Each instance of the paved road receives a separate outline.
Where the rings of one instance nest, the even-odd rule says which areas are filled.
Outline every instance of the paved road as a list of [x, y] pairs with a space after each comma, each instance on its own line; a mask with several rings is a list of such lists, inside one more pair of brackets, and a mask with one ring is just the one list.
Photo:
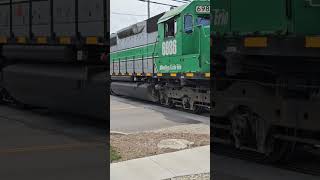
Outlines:
[[107, 162], [106, 135], [107, 131], [103, 123], [77, 117], [58, 116], [42, 112], [33, 112], [12, 108], [5, 106], [0, 106], [0, 179], [7, 180], [36, 179], [57, 180], [106, 180], [108, 176]]
[[250, 162], [243, 160], [236, 159], [215, 154], [211, 154], [212, 158], [212, 164], [214, 179], [219, 180], [282, 180], [286, 179], [295, 180], [318, 180], [319, 177], [304, 174], [286, 170], [272, 167], [254, 163], [255, 162]]
[[186, 124], [195, 124], [199, 123], [210, 124], [210, 118], [184, 112], [155, 105], [141, 101], [123, 98], [115, 96], [110, 96], [110, 110], [111, 108], [110, 117], [111, 121], [110, 125], [111, 131], [118, 131], [127, 133], [157, 129]]

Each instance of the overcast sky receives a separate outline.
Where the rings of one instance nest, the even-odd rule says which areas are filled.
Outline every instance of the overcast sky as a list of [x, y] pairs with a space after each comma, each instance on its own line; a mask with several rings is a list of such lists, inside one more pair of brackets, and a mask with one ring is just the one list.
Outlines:
[[[110, 3], [111, 15], [110, 19], [111, 27], [111, 32], [115, 32], [119, 30], [128, 26], [144, 20], [147, 19], [147, 3], [136, 0], [111, 0]], [[151, 17], [165, 11], [167, 11], [171, 8], [168, 6], [159, 5], [155, 4], [151, 4]], [[152, 0], [150, 1], [165, 3], [180, 6], [178, 5], [183, 5], [184, 3], [177, 2], [170, 0]]]

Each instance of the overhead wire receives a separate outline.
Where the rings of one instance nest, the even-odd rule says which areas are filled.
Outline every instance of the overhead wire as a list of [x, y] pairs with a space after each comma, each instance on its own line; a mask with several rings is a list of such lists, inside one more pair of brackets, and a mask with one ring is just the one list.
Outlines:
[[[176, 5], [174, 5], [166, 3], [162, 3], [154, 1], [150, 1], [150, 3], [155, 4], [167, 6], [174, 7], [179, 7]], [[137, 0], [143, 2], [148, 2], [148, 0]]]
[[124, 13], [115, 12], [111, 12], [111, 14], [122, 15], [135, 16], [146, 16], [148, 15], [138, 14]]

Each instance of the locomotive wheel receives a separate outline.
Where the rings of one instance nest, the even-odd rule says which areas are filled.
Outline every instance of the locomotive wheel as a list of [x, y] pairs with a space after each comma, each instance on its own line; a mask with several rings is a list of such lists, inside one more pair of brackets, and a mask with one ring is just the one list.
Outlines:
[[274, 146], [272, 152], [266, 155], [264, 161], [267, 163], [275, 163], [284, 160], [288, 155], [290, 151], [289, 150], [291, 146], [291, 143], [279, 140], [277, 140], [274, 142]]
[[166, 106], [166, 103], [167, 99], [166, 101], [167, 97], [163, 92], [161, 92], [159, 98], [159, 102], [161, 105]]
[[33, 106], [25, 104], [22, 103], [18, 101], [10, 95], [6, 89], [2, 88], [0, 91], [0, 95], [1, 101], [0, 99], [0, 104], [9, 104], [14, 105], [19, 108], [25, 109], [29, 109], [28, 110], [33, 108]]
[[173, 108], [174, 107], [174, 103], [172, 101], [170, 97], [169, 99], [169, 97], [165, 95], [165, 97], [164, 95], [162, 102], [163, 100], [162, 105], [163, 105], [169, 108]]
[[192, 112], [196, 114], [200, 114], [204, 112], [204, 108], [200, 106], [194, 105], [193, 107], [193, 111]]
[[7, 90], [3, 88], [1, 88], [0, 93], [1, 98], [0, 103], [3, 104], [14, 104], [15, 100], [11, 97]]
[[190, 109], [190, 98], [186, 97], [183, 97], [182, 100], [182, 105], [183, 109], [188, 110]]
[[286, 159], [286, 156], [287, 158], [289, 154], [291, 149], [292, 149], [294, 144], [290, 142], [277, 139], [276, 139], [273, 137], [271, 132], [270, 132], [267, 138], [267, 144], [268, 150], [269, 152], [265, 155], [264, 162], [267, 163], [275, 163]]
[[174, 104], [172, 100], [171, 99], [171, 98], [166, 97], [166, 106], [169, 108], [173, 108], [174, 106]]
[[5, 96], [4, 91], [2, 88], [0, 91], [0, 104], [5, 104]]
[[249, 107], [240, 106], [231, 114], [230, 118], [232, 129], [232, 134], [236, 148], [241, 149], [246, 148], [261, 153], [264, 157], [263, 161], [266, 163], [273, 163], [278, 162], [285, 159], [289, 152], [292, 146], [292, 143], [285, 141], [279, 140], [274, 138], [271, 130], [265, 138], [261, 138], [258, 134], [259, 129], [255, 128], [258, 127], [262, 120], [258, 115], [250, 111]]
[[231, 114], [229, 118], [230, 120], [232, 129], [231, 130], [231, 134], [233, 137], [235, 145], [235, 147], [240, 149], [245, 147], [248, 148], [253, 149], [257, 149], [257, 143], [256, 136], [255, 127], [252, 122], [253, 116], [252, 112], [246, 107], [242, 106], [236, 108]]

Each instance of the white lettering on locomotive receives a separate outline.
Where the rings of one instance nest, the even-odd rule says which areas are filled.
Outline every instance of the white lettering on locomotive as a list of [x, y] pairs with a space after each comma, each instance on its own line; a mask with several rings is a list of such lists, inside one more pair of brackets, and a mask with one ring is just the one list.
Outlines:
[[159, 70], [162, 71], [177, 71], [182, 70], [182, 65], [180, 64], [171, 64], [169, 65], [160, 65], [160, 66]]
[[229, 16], [228, 12], [224, 9], [216, 9], [212, 10], [214, 11], [214, 25], [218, 26], [221, 25], [219, 26], [223, 25], [227, 25], [228, 24]]
[[196, 6], [196, 13], [210, 13], [210, 6], [208, 5], [204, 6]]
[[162, 54], [163, 56], [176, 55], [177, 53], [177, 44], [176, 40], [169, 40], [171, 41], [166, 41], [162, 43]]

